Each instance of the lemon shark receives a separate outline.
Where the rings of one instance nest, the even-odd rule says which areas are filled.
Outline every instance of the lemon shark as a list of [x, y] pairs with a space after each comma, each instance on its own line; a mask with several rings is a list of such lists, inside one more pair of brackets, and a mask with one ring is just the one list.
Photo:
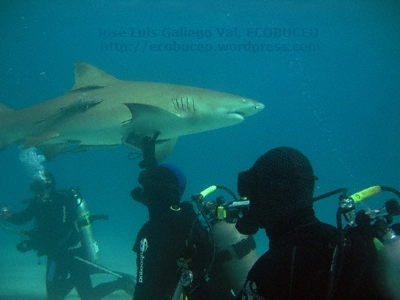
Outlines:
[[163, 83], [120, 80], [87, 63], [80, 62], [75, 64], [75, 84], [66, 94], [19, 110], [13, 110], [0, 103], [0, 151], [12, 144], [21, 144], [24, 148], [35, 147], [41, 150], [49, 161], [61, 154], [85, 150], [98, 147], [105, 148], [125, 144], [140, 150], [141, 138], [159, 133], [156, 145], [156, 157], [159, 162], [165, 159], [172, 150], [179, 136], [197, 133], [233, 125], [241, 122], [247, 117], [261, 111], [265, 106], [261, 103], [247, 98], [211, 90], [187, 86]]

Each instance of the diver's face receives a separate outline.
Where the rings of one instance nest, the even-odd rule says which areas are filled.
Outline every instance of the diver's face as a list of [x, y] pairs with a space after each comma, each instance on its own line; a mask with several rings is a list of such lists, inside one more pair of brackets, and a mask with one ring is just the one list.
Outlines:
[[51, 201], [50, 197], [53, 189], [53, 185], [41, 180], [36, 180], [34, 181], [33, 181], [30, 187], [31, 190], [35, 196], [35, 198], [38, 202], [43, 203]]
[[42, 199], [42, 202], [47, 202], [51, 201], [50, 194], [51, 196], [51, 189], [45, 189], [41, 195], [40, 195]]
[[39, 203], [42, 204], [47, 203], [51, 201], [51, 194], [52, 190], [50, 189], [42, 189], [44, 190], [34, 192], [35, 196], [35, 200]]

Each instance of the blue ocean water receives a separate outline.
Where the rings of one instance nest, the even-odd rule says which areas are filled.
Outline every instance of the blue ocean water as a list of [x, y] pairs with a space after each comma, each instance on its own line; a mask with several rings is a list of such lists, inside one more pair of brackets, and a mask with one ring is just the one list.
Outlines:
[[[71, 88], [74, 82], [73, 63], [80, 61], [90, 63], [120, 79], [164, 82], [195, 86], [246, 96], [266, 104], [264, 110], [237, 125], [212, 131], [181, 137], [167, 161], [181, 167], [188, 177], [185, 199], [213, 184], [222, 185], [236, 191], [237, 173], [249, 168], [260, 155], [277, 146], [291, 146], [300, 150], [310, 158], [318, 178], [315, 196], [346, 186], [350, 194], [373, 185], [384, 185], [400, 189], [400, 9], [398, 1], [200, 1], [24, 1], [3, 0], [0, 6], [0, 102], [13, 109], [23, 108], [62, 95]], [[115, 253], [129, 253], [137, 231], [147, 218], [147, 212], [141, 205], [130, 200], [129, 191], [137, 185], [138, 162], [127, 157], [133, 150], [122, 145], [108, 151], [96, 150], [62, 156], [44, 165], [55, 174], [59, 188], [79, 186], [93, 213], [109, 213], [109, 222], [94, 225], [96, 233], [104, 244], [111, 236], [116, 240]], [[20, 149], [16, 146], [11, 146], [0, 153], [0, 205], [9, 204], [15, 212], [23, 208], [22, 200], [30, 197], [29, 188], [30, 174], [19, 159]], [[316, 203], [316, 213], [321, 220], [335, 224], [336, 196]], [[393, 196], [384, 193], [362, 203], [359, 208], [377, 208]], [[267, 238], [260, 232], [257, 236], [260, 253], [267, 249]], [[134, 260], [125, 262], [134, 268]]]

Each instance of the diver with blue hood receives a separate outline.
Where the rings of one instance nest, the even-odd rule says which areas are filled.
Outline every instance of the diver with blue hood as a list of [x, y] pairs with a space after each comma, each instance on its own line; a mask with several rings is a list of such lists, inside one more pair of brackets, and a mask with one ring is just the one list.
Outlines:
[[146, 206], [149, 213], [149, 219], [142, 227], [137, 235], [133, 250], [137, 255], [137, 280], [133, 299], [137, 300], [158, 299], [179, 299], [183, 294], [190, 299], [209, 299], [203, 273], [211, 259], [210, 251], [212, 247], [206, 230], [201, 226], [196, 213], [191, 203], [187, 201], [180, 202], [186, 186], [186, 178], [183, 172], [176, 166], [169, 164], [158, 164], [154, 154], [154, 149], [158, 133], [151, 138], [145, 137], [142, 142], [143, 160], [138, 164], [143, 169], [138, 176], [138, 183], [142, 186], [134, 188], [131, 192], [132, 198]]

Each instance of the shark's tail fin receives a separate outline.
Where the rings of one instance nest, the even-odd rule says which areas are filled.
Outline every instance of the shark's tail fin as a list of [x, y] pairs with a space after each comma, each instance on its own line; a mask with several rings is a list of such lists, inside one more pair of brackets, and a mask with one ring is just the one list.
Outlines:
[[0, 104], [0, 112], [9, 112], [13, 111], [12, 109], [8, 107], [1, 103]]

